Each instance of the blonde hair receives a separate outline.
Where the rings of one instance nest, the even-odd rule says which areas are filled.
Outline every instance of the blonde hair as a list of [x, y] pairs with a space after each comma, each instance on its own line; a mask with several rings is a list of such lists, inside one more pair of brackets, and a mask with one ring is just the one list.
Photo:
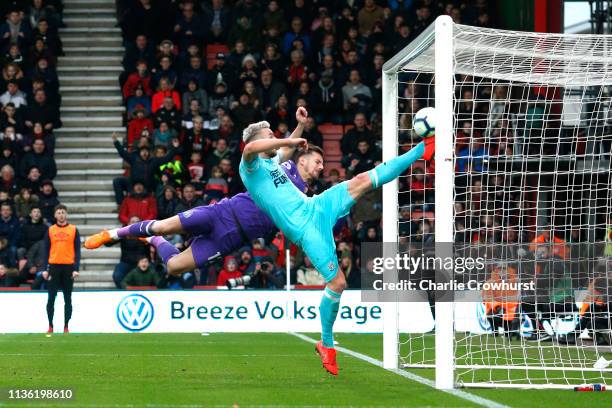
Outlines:
[[265, 121], [261, 121], [249, 125], [248, 127], [243, 130], [243, 140], [246, 144], [259, 130], [263, 129], [267, 129], [271, 127], [270, 126], [269, 122]]

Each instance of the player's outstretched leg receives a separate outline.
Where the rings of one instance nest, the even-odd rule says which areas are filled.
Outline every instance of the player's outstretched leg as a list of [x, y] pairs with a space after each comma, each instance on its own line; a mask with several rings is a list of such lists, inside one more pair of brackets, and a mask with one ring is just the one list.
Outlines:
[[409, 151], [386, 162], [380, 164], [368, 172], [374, 189], [378, 188], [400, 176], [408, 167], [421, 158], [429, 160], [433, 157], [434, 149], [434, 138], [431, 137], [420, 143]]
[[323, 292], [321, 302], [319, 308], [322, 331], [321, 340], [316, 344], [315, 349], [322, 359], [323, 366], [327, 371], [333, 375], [337, 375], [339, 370], [336, 358], [336, 351], [334, 347], [333, 328], [338, 313], [341, 295], [347, 284], [343, 273], [339, 270], [335, 277], [328, 283]]
[[152, 236], [174, 234], [183, 232], [183, 228], [180, 220], [178, 216], [174, 216], [164, 220], [152, 220], [140, 221], [124, 227], [108, 230], [104, 230], [87, 238], [84, 244], [85, 248], [90, 249], [95, 249], [101, 246], [129, 236], [140, 237], [144, 238]]
[[161, 236], [146, 237], [146, 240], [156, 248], [157, 252], [165, 265], [168, 273], [172, 275], [179, 276], [185, 272], [192, 271], [196, 268], [196, 262], [191, 247], [186, 250], [181, 252], [173, 245]]

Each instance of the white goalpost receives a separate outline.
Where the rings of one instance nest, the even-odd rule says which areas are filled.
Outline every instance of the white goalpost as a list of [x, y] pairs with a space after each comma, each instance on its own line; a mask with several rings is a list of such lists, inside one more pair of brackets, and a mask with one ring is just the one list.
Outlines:
[[570, 35], [506, 31], [454, 24], [449, 16], [441, 16], [408, 46], [383, 65], [383, 161], [387, 161], [419, 142], [412, 130], [412, 116], [423, 107], [436, 108], [436, 150], [434, 163], [417, 162], [400, 180], [383, 186], [383, 242], [399, 244], [398, 248], [435, 243], [435, 255], [484, 259], [484, 268], [440, 271], [463, 283], [475, 285], [464, 291], [427, 293], [435, 326], [428, 333], [410, 330], [411, 303], [386, 302], [384, 306], [384, 367], [391, 369], [435, 369], [436, 388], [473, 387], [571, 388], [579, 386], [612, 387], [612, 200], [612, 37], [603, 35]]

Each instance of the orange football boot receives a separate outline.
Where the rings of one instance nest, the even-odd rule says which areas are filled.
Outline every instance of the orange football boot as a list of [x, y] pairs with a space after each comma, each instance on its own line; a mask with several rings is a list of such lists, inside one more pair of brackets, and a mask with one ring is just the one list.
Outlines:
[[330, 374], [334, 375], [338, 375], [339, 369], [336, 360], [336, 352], [335, 348], [328, 348], [323, 345], [321, 340], [316, 344], [315, 349], [321, 358], [323, 366]]
[[113, 241], [108, 231], [105, 229], [98, 233], [91, 236], [86, 239], [84, 243], [84, 247], [88, 249], [94, 249], [98, 248], [103, 245], [104, 245]]

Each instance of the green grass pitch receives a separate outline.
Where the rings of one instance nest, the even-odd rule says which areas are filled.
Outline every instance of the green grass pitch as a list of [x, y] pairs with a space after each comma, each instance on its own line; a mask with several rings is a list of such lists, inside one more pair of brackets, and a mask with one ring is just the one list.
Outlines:
[[[468, 400], [436, 390], [345, 354], [339, 353], [340, 375], [334, 378], [324, 372], [311, 344], [289, 334], [213, 334], [206, 336], [194, 334], [56, 334], [48, 338], [43, 335], [0, 335], [0, 389], [4, 395], [0, 397], [0, 406], [37, 407], [61, 406], [82, 407], [134, 407], [147, 406], [151, 408], [213, 406], [395, 406], [418, 407], [468, 407], [477, 405]], [[504, 405], [515, 407], [541, 406], [544, 400], [548, 406], [568, 407], [607, 406], [612, 402], [610, 393], [582, 393], [554, 390], [470, 390], [464, 391]], [[55, 402], [9, 402], [6, 398], [8, 388], [74, 389], [74, 400], [61, 405]], [[380, 360], [382, 356], [382, 335], [338, 334], [337, 339], [341, 346]], [[433, 370], [415, 370], [416, 375], [433, 379]]]

